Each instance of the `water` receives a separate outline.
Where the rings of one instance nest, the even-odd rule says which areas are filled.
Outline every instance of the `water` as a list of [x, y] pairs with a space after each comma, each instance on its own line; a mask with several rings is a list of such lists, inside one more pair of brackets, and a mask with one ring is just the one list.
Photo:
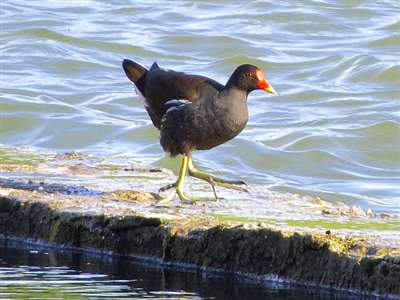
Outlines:
[[237, 299], [301, 300], [334, 300], [357, 299], [357, 296], [331, 294], [327, 291], [317, 291], [312, 289], [294, 288], [276, 285], [261, 285], [239, 282], [231, 276], [222, 277], [217, 275], [206, 276], [193, 272], [186, 272], [163, 268], [115, 258], [103, 257], [76, 252], [59, 251], [31, 246], [27, 247], [14, 242], [7, 242], [0, 240], [0, 299], [108, 299], [170, 299], [181, 300], [220, 299], [233, 300]]
[[50, 1], [30, 2], [19, 0], [1, 2], [0, 33], [0, 143], [8, 147], [23, 146], [60, 151], [76, 150], [143, 162], [149, 166], [177, 167], [179, 162], [166, 157], [158, 143], [158, 132], [151, 124], [140, 100], [121, 68], [121, 60], [128, 57], [148, 66], [156, 59], [162, 67], [206, 75], [224, 83], [237, 64], [252, 63], [264, 69], [270, 82], [280, 94], [276, 98], [261, 92], [252, 93], [249, 99], [250, 120], [246, 129], [234, 140], [212, 150], [195, 154], [195, 160], [201, 168], [276, 191], [319, 196], [328, 201], [339, 201], [383, 212], [400, 213], [399, 199], [400, 139], [399, 99], [400, 73], [399, 56], [400, 26], [400, 1], [232, 1], [139, 1]]

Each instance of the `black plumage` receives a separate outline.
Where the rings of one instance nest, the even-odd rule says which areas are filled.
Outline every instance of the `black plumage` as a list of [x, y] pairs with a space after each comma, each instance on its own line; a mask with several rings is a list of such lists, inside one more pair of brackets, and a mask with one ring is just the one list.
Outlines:
[[180, 154], [189, 157], [189, 174], [191, 170], [191, 152], [195, 150], [207, 150], [224, 143], [238, 135], [244, 128], [248, 120], [247, 97], [250, 92], [257, 89], [262, 89], [274, 94], [275, 92], [265, 79], [261, 70], [255, 66], [246, 64], [240, 66], [233, 72], [225, 86], [207, 77], [161, 69], [155, 62], [148, 70], [139, 64], [130, 60], [126, 59], [122, 62], [124, 70], [127, 76], [135, 85], [145, 99], [145, 107], [155, 127], [159, 128], [161, 135], [160, 142], [164, 150], [168, 152], [173, 156]]

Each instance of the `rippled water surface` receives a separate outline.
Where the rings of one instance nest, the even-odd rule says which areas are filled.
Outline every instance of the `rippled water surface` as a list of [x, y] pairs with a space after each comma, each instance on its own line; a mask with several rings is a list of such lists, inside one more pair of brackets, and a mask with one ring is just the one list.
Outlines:
[[0, 21], [0, 143], [10, 146], [25, 145], [59, 151], [77, 150], [117, 157], [126, 156], [153, 166], [178, 166], [178, 161], [167, 158], [158, 143], [158, 132], [151, 124], [141, 101], [121, 69], [121, 60], [128, 57], [148, 66], [156, 60], [163, 67], [207, 75], [224, 83], [237, 64], [252, 63], [264, 69], [270, 82], [281, 95], [272, 97], [261, 92], [252, 93], [249, 99], [250, 120], [245, 130], [235, 139], [210, 151], [196, 153], [195, 159], [202, 168], [233, 178], [241, 178], [254, 185], [260, 185], [272, 190], [317, 195], [329, 201], [340, 201], [376, 210], [399, 213], [400, 126], [399, 111], [400, 67], [399, 63], [400, 17], [400, 1], [385, 1], [163, 1], [27, 1], [9, 0], [0, 2]]
[[241, 283], [231, 277], [223, 277], [215, 275], [206, 276], [192, 272], [186, 272], [147, 265], [140, 263], [107, 257], [102, 257], [75, 252], [55, 252], [50, 249], [39, 248], [31, 246], [27, 248], [13, 242], [7, 242], [0, 240], [0, 299], [63, 299], [67, 300], [100, 299], [143, 299], [200, 300], [205, 299], [236, 300], [253, 300], [257, 299], [280, 300], [332, 300], [359, 299], [355, 295], [333, 295], [327, 291], [299, 288], [295, 289], [277, 285], [261, 285]]

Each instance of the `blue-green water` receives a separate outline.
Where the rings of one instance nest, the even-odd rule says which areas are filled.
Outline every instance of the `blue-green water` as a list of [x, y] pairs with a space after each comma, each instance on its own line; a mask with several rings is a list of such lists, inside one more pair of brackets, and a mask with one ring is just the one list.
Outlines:
[[[0, 164], [30, 164], [33, 158], [15, 146], [27, 146], [40, 151], [81, 151], [102, 156], [120, 165], [140, 162], [146, 166], [177, 168], [179, 162], [166, 157], [158, 142], [159, 133], [152, 125], [139, 98], [121, 68], [121, 59], [130, 58], [148, 66], [156, 61], [163, 67], [205, 75], [224, 83], [237, 65], [244, 63], [256, 64], [264, 70], [269, 81], [281, 95], [273, 97], [260, 92], [252, 93], [249, 99], [250, 120], [245, 130], [235, 139], [210, 151], [195, 153], [195, 160], [201, 168], [229, 177], [246, 180], [254, 189], [318, 196], [333, 203], [339, 202], [393, 214], [400, 214], [400, 62], [400, 4], [399, 0], [379, 1], [356, 0], [350, 1], [126, 1], [34, 1], [9, 0], [0, 2]], [[273, 289], [252, 285], [239, 284], [230, 277], [205, 279], [199, 275], [91, 257], [83, 254], [0, 246], [0, 298], [27, 299], [31, 297], [53, 299], [143, 299], [342, 299], [338, 296], [301, 290]], [[0, 176], [25, 178], [25, 174], [2, 172]]]
[[254, 300], [258, 299], [279, 300], [332, 300], [359, 299], [354, 295], [336, 295], [329, 292], [303, 288], [290, 288], [286, 286], [268, 283], [263, 285], [239, 282], [231, 276], [211, 275], [206, 276], [195, 272], [179, 271], [116, 258], [102, 257], [78, 252], [56, 251], [47, 248], [23, 245], [15, 242], [0, 240], [0, 299], [61, 299], [65, 300], [102, 299], [152, 299], [161, 300], [165, 299], [186, 300], [217, 299], [224, 300]]
[[209, 151], [196, 153], [195, 159], [202, 168], [263, 186], [272, 190], [315, 195], [330, 201], [339, 201], [380, 211], [399, 213], [400, 126], [399, 111], [400, 66], [399, 62], [400, 40], [399, 1], [168, 1], [34, 1], [9, 0], [1, 2], [0, 29], [0, 143], [8, 146], [25, 145], [59, 151], [77, 150], [114, 156], [124, 155], [154, 166], [177, 166], [178, 162], [166, 158], [158, 142], [158, 132], [151, 124], [142, 103], [120, 67], [123, 58], [131, 58], [148, 66], [155, 60], [163, 67], [207, 75], [224, 83], [237, 64], [252, 63], [264, 69], [270, 82], [281, 94], [275, 98], [261, 92], [253, 93], [249, 99], [250, 120], [246, 129], [233, 141]]

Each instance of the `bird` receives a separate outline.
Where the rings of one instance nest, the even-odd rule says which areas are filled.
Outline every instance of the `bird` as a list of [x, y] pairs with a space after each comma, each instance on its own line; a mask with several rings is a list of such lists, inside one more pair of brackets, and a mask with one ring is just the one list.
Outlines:
[[270, 85], [261, 69], [251, 64], [242, 64], [234, 70], [225, 85], [205, 76], [191, 74], [160, 68], [156, 61], [148, 69], [136, 62], [129, 59], [123, 59], [122, 66], [125, 74], [145, 100], [144, 106], [154, 126], [160, 130], [160, 143], [164, 151], [173, 156], [182, 155], [181, 164], [177, 180], [173, 183], [160, 188], [160, 192], [165, 190], [174, 189], [180, 200], [193, 202], [201, 199], [188, 194], [183, 191], [184, 178], [188, 172], [190, 176], [207, 181], [212, 187], [216, 199], [215, 185], [246, 191], [239, 185], [245, 185], [245, 181], [237, 180], [226, 180], [206, 173], [197, 169], [193, 164], [192, 153], [196, 150], [207, 150], [220, 145], [234, 138], [244, 129], [248, 120], [248, 109], [247, 100], [249, 93], [255, 90], [263, 90], [272, 94], [277, 94], [274, 88]]

